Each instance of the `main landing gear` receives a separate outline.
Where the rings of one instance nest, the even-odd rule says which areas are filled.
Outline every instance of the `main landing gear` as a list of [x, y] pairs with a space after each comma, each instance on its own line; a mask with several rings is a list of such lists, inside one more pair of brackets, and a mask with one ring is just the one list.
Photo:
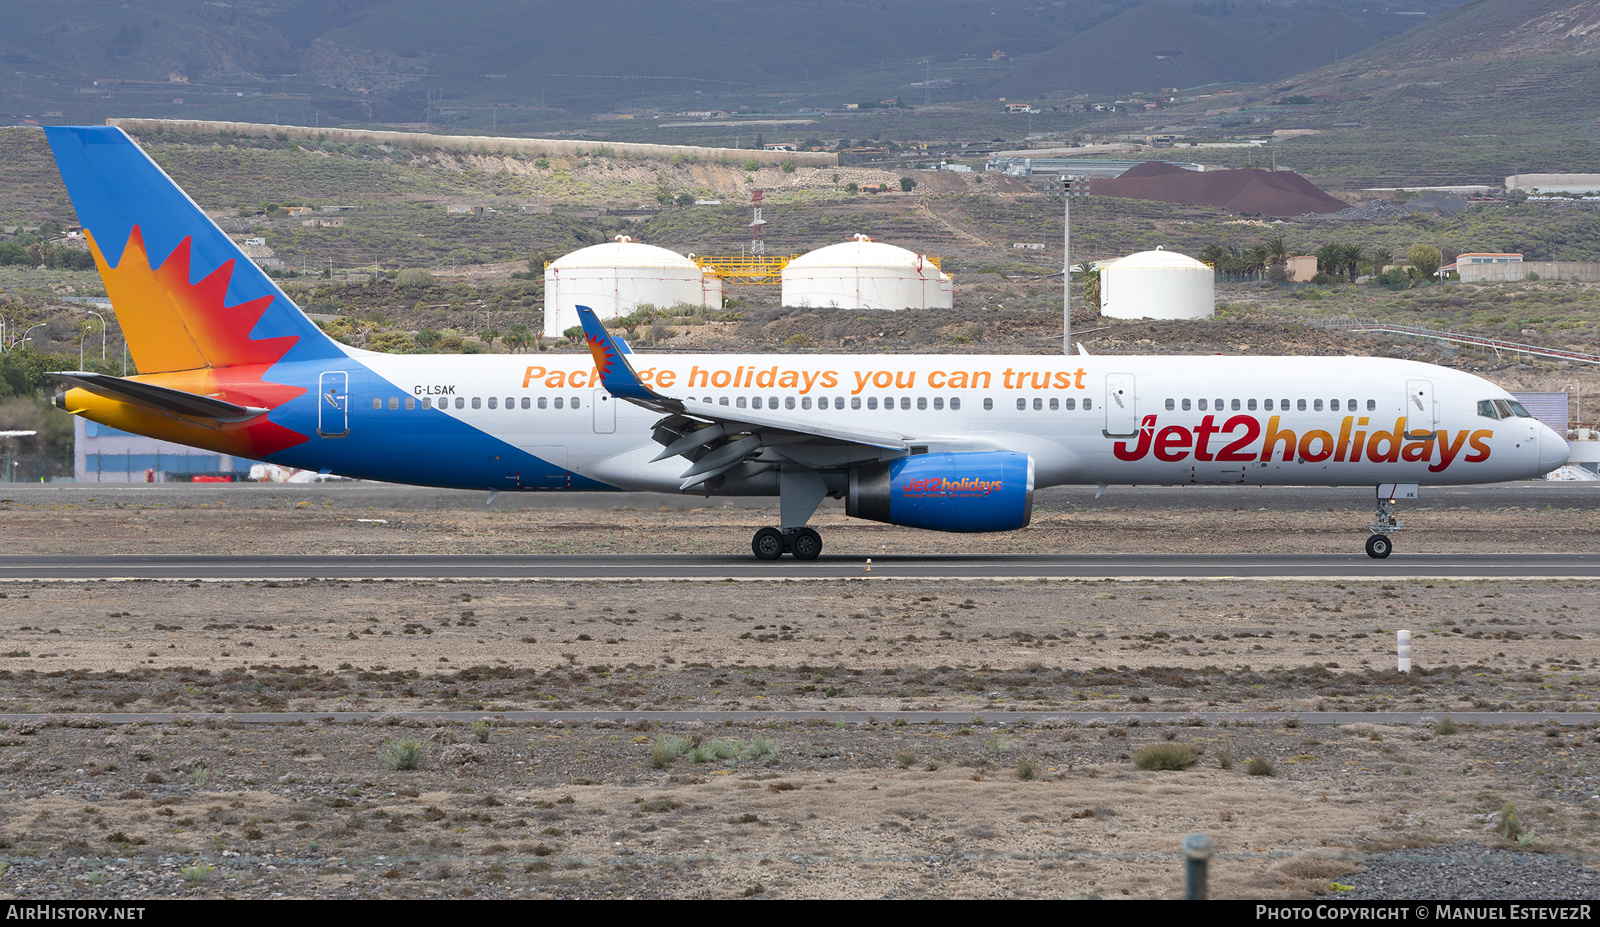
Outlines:
[[756, 531], [752, 541], [753, 554], [760, 560], [769, 561], [779, 560], [785, 553], [790, 553], [795, 559], [805, 561], [818, 559], [822, 548], [822, 541], [819, 533], [807, 526], [784, 531], [769, 526]]
[[1377, 510], [1373, 524], [1369, 525], [1370, 534], [1365, 545], [1367, 554], [1373, 559], [1385, 559], [1393, 552], [1392, 534], [1402, 529], [1403, 525], [1397, 518], [1397, 498], [1416, 499], [1418, 495], [1418, 484], [1379, 484], [1377, 488]]

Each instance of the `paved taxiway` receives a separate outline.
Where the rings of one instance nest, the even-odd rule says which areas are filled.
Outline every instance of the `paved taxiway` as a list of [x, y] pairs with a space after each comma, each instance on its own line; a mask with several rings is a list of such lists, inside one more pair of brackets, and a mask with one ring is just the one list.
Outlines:
[[770, 563], [739, 555], [575, 555], [111, 556], [0, 556], [0, 580], [296, 580], [300, 579], [383, 580], [481, 579], [498, 580], [811, 580], [847, 578], [902, 579], [1034, 579], [1419, 578], [1460, 579], [1499, 578], [1600, 578], [1600, 554], [1398, 554], [1386, 560], [1374, 560], [1361, 554], [1196, 554], [968, 555], [933, 556], [891, 555], [871, 559], [825, 556], [808, 564], [787, 558]]

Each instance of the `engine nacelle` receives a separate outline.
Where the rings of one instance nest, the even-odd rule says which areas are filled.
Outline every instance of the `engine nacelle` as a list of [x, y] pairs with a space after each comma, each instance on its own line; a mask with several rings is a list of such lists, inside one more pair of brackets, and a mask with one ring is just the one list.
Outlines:
[[1034, 466], [1030, 455], [1006, 451], [915, 455], [851, 469], [847, 507], [847, 515], [896, 525], [951, 532], [990, 532], [1014, 530], [1030, 524], [1034, 484]]

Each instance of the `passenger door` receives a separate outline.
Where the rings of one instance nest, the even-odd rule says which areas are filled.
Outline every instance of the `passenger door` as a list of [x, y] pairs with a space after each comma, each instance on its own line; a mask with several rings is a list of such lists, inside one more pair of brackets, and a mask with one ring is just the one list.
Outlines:
[[350, 433], [348, 417], [349, 400], [348, 371], [326, 371], [321, 373], [319, 381], [318, 420], [318, 434], [325, 438], [344, 438]]
[[1412, 380], [1407, 382], [1407, 394], [1404, 412], [1407, 417], [1407, 433], [1427, 437], [1437, 430], [1438, 424], [1437, 406], [1431, 381], [1423, 380]]
[[1123, 373], [1111, 373], [1106, 375], [1106, 392], [1105, 403], [1106, 415], [1105, 436], [1110, 437], [1129, 437], [1138, 433], [1139, 427], [1134, 375]]

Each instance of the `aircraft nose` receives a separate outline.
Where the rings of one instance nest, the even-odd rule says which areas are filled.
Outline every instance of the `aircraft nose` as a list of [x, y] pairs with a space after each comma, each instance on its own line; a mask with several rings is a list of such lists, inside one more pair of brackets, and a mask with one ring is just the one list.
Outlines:
[[1565, 465], [1569, 457], [1570, 451], [1567, 441], [1547, 426], [1541, 424], [1538, 440], [1538, 456], [1540, 472], [1546, 473]]

